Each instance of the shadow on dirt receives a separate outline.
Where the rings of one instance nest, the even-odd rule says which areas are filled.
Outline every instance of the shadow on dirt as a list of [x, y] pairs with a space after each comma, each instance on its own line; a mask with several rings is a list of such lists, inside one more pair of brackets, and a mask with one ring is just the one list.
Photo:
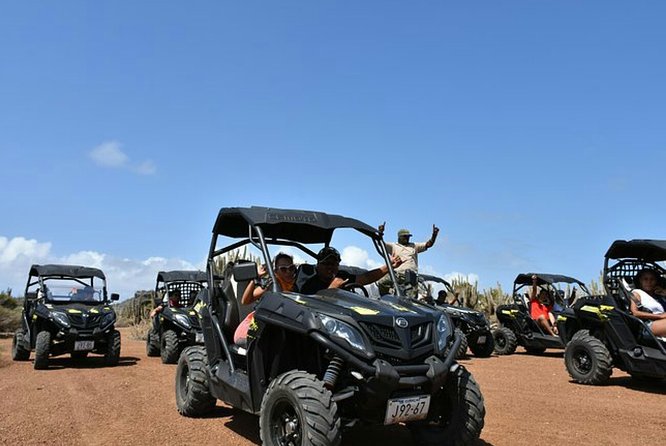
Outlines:
[[619, 386], [641, 392], [662, 395], [666, 395], [666, 380], [660, 380], [638, 379], [630, 377], [611, 377], [609, 380], [607, 385], [612, 386]]
[[[49, 366], [47, 370], [78, 369], [112, 368], [105, 364], [103, 356], [91, 356], [79, 359], [75, 359], [63, 356], [64, 357], [49, 358]], [[121, 356], [117, 365], [112, 367], [123, 367], [136, 365], [140, 358], [128, 356]]]
[[249, 441], [257, 445], [261, 444], [259, 432], [259, 417], [242, 411], [242, 410], [217, 405], [213, 411], [202, 417], [203, 418], [228, 418], [228, 421], [225, 422], [225, 426], [237, 434]]
[[518, 351], [513, 354], [523, 356], [533, 356], [538, 357], [555, 358], [564, 359], [564, 350], [547, 350], [542, 353], [533, 353], [535, 352], [530, 353], [526, 351]]
[[[400, 424], [390, 426], [359, 426], [344, 430], [342, 434], [343, 444], [347, 446], [366, 446], [370, 444], [381, 444], [385, 446], [416, 446], [408, 429]], [[257, 445], [261, 445], [261, 439], [259, 435], [259, 417], [240, 410], [218, 405], [212, 412], [201, 418], [229, 418], [224, 425], [245, 439]], [[492, 444], [480, 439], [476, 442], [474, 446], [493, 446]]]
[[[390, 426], [359, 426], [343, 431], [341, 446], [366, 446], [370, 444], [381, 444], [385, 446], [416, 446], [408, 429], [400, 424]], [[239, 410], [221, 406], [217, 406], [213, 411], [203, 418], [229, 418], [225, 426], [252, 443], [261, 445], [259, 430], [259, 417]], [[476, 442], [474, 446], [493, 446], [492, 444], [480, 439]]]

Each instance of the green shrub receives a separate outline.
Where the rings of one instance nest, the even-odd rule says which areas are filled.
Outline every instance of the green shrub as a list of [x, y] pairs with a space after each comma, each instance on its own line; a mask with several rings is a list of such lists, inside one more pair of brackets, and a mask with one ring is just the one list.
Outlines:
[[12, 332], [20, 327], [21, 319], [21, 308], [16, 299], [11, 296], [11, 288], [3, 292], [0, 292], [0, 332]]

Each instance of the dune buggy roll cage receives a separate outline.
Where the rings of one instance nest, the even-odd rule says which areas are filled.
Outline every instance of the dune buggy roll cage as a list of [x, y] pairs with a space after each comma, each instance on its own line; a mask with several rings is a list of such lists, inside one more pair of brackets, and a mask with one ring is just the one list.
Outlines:
[[666, 262], [666, 240], [635, 239], [627, 241], [623, 240], [617, 240], [610, 247], [605, 255], [603, 278], [603, 284], [605, 289], [624, 310], [628, 311], [630, 305], [622, 289], [622, 279], [635, 286], [639, 286], [634, 281], [640, 271], [647, 268], [657, 271], [662, 281], [666, 278], [666, 269], [657, 262]]
[[[210, 247], [207, 269], [209, 284], [213, 286], [215, 278], [213, 273], [215, 269], [214, 258], [248, 244], [252, 245], [261, 251], [267, 262], [267, 271], [272, 280], [273, 291], [278, 292], [279, 288], [268, 249], [268, 245], [292, 246], [315, 258], [317, 254], [302, 243], [314, 244], [323, 243], [325, 248], [329, 246], [334, 230], [345, 228], [353, 229], [371, 238], [376, 249], [388, 266], [388, 272], [393, 282], [398, 283], [382, 235], [378, 230], [356, 219], [318, 212], [258, 207], [248, 208], [221, 208], [213, 229], [213, 235]], [[243, 238], [237, 242], [221, 249], [216, 249], [218, 239], [220, 235], [232, 238]], [[404, 297], [402, 291], [398, 288], [397, 295]]]
[[[531, 287], [532, 283], [532, 275], [537, 275], [537, 285], [557, 291], [555, 284], [562, 283], [578, 285], [585, 294], [590, 295], [589, 291], [585, 284], [579, 280], [569, 276], [555, 274], [539, 273], [522, 273], [517, 275], [513, 287], [513, 300], [524, 304], [519, 292], [526, 287]], [[560, 298], [556, 292], [553, 296], [556, 299]], [[560, 302], [563, 304], [566, 302]]]
[[[104, 297], [103, 301], [109, 301], [108, 296], [105, 275], [100, 269], [75, 265], [65, 265], [53, 264], [41, 265], [33, 264], [30, 269], [24, 295], [27, 298], [36, 298], [27, 291], [33, 286], [38, 285], [41, 290], [44, 290], [45, 280], [53, 279], [60, 280], [72, 280], [84, 286], [91, 285], [94, 278], [102, 279], [103, 286], [102, 286]], [[82, 279], [89, 279], [88, 284]], [[30, 280], [35, 277], [35, 281]]]

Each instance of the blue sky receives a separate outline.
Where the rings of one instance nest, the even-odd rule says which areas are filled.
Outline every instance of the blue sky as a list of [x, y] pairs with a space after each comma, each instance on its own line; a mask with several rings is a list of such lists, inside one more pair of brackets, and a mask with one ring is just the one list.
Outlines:
[[5, 4], [0, 19], [0, 164], [3, 168], [2, 218], [0, 222], [0, 289], [10, 287], [21, 295], [30, 263], [84, 262], [105, 268], [112, 288], [127, 297], [138, 288], [152, 288], [156, 270], [200, 266], [207, 252], [212, 224], [220, 207], [257, 205], [318, 210], [355, 217], [373, 225], [386, 221], [389, 241], [402, 226], [412, 229], [415, 241], [426, 241], [435, 222], [442, 230], [436, 246], [420, 256], [420, 267], [430, 273], [473, 275], [484, 288], [500, 282], [506, 290], [517, 273], [529, 270], [569, 274], [587, 282], [598, 277], [606, 248], [618, 238], [664, 238], [663, 167], [666, 163], [666, 62], [663, 56], [666, 7], [663, 2], [559, 1], [401, 2], [390, 1], [340, 2], [74, 2]]

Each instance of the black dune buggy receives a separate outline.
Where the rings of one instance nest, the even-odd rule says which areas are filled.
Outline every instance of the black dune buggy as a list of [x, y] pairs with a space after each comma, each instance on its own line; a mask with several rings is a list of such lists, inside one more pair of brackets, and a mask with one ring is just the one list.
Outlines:
[[[271, 249], [286, 247], [308, 257], [316, 258], [315, 250], [329, 245], [335, 232], [345, 229], [371, 243], [386, 263], [388, 256], [381, 234], [373, 227], [354, 219], [319, 212], [252, 207], [221, 209], [215, 222], [208, 260], [209, 287], [200, 294], [204, 304], [201, 311], [205, 345], [185, 348], [179, 360], [176, 375], [176, 400], [178, 411], [184, 416], [199, 416], [211, 410], [219, 399], [236, 408], [258, 415], [262, 445], [339, 445], [343, 428], [363, 423], [382, 424], [406, 423], [421, 445], [472, 444], [479, 436], [484, 423], [485, 409], [480, 389], [470, 373], [454, 359], [460, 343], [446, 314], [398, 295], [386, 295], [379, 299], [368, 298], [349, 290], [368, 291], [358, 284], [349, 283], [342, 289], [326, 289], [312, 295], [281, 291], [272, 264]], [[233, 344], [233, 334], [239, 323], [252, 308], [240, 305], [239, 300], [248, 281], [257, 279], [257, 265], [253, 262], [236, 261], [222, 272], [216, 271], [217, 259], [244, 246], [251, 246], [261, 253], [273, 285], [258, 302], [245, 346]], [[296, 277], [315, 273], [313, 264], [300, 264]], [[389, 274], [395, 284], [395, 275], [389, 264]], [[215, 280], [219, 272], [223, 280]]]
[[[500, 355], [508, 355], [514, 353], [518, 345], [522, 345], [529, 354], [541, 354], [547, 349], [564, 349], [564, 343], [560, 336], [553, 336], [545, 332], [530, 316], [529, 295], [532, 285], [532, 275], [536, 275], [538, 287], [548, 290], [555, 300], [553, 314], [556, 318], [577, 299], [590, 294], [585, 284], [575, 278], [560, 275], [537, 273], [518, 274], [514, 282], [513, 293], [514, 304], [497, 306], [496, 315], [500, 324], [493, 332], [496, 353]], [[569, 290], [566, 296], [566, 291], [557, 287], [561, 284], [565, 284]]]
[[12, 347], [12, 358], [17, 361], [29, 360], [31, 351], [35, 351], [34, 369], [46, 369], [49, 364], [49, 357], [70, 353], [73, 359], [85, 358], [89, 353], [103, 354], [105, 365], [112, 366], [118, 364], [121, 345], [121, 334], [115, 329], [116, 315], [109, 303], [119, 299], [118, 294], [107, 295], [106, 279], [104, 273], [99, 269], [81, 266], [53, 265], [31, 265], [25, 293], [21, 327], [14, 335]]
[[597, 385], [607, 382], [614, 366], [628, 373], [637, 380], [658, 381], [666, 379], [666, 340], [654, 336], [646, 322], [632, 315], [630, 308], [631, 290], [639, 285], [634, 281], [639, 271], [646, 268], [653, 269], [659, 274], [662, 286], [666, 285], [666, 269], [662, 266], [666, 258], [666, 240], [618, 240], [611, 245], [605, 256], [603, 279], [606, 295], [589, 297], [579, 301], [559, 317], [560, 334], [567, 343], [565, 350], [565, 365], [574, 382]]
[[[207, 277], [204, 271], [162, 271], [157, 274], [155, 293], [155, 305], [162, 305], [162, 310], [153, 316], [151, 327], [146, 338], [146, 352], [148, 356], [161, 356], [162, 363], [175, 364], [184, 348], [190, 345], [203, 344], [203, 336], [196, 310], [197, 304], [196, 296], [207, 284]], [[175, 295], [179, 294], [178, 302], [170, 300], [168, 295]]]
[[[448, 314], [451, 318], [457, 331], [460, 331], [461, 345], [457, 356], [458, 360], [466, 356], [468, 347], [476, 357], [490, 357], [494, 350], [494, 341], [489, 323], [483, 313], [460, 305], [453, 305], [432, 300], [432, 304]], [[454, 291], [450, 283], [443, 279], [435, 276], [419, 274], [419, 280], [423, 282], [432, 282], [442, 284], [449, 298], [454, 295]]]

